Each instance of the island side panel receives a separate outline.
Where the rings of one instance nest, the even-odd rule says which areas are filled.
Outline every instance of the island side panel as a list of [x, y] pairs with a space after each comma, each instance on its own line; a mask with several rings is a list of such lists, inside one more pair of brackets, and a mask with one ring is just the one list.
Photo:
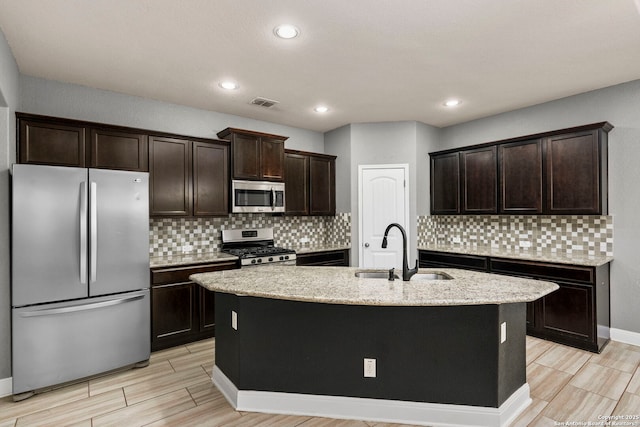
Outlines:
[[[524, 342], [524, 310], [521, 324], [509, 321], [509, 340], [500, 345], [499, 328], [501, 310], [500, 305], [408, 307], [393, 307], [342, 305], [300, 302], [250, 297], [239, 297], [222, 294], [226, 297], [216, 298], [217, 331], [216, 342], [216, 364], [239, 389], [370, 398], [494, 407], [499, 407], [508, 397], [503, 395], [525, 383], [524, 344], [520, 350], [517, 342]], [[377, 369], [376, 378], [364, 378], [363, 373], [363, 358], [376, 358]], [[238, 330], [233, 330], [230, 325], [230, 310], [238, 312]]]
[[522, 369], [526, 364], [526, 303], [499, 304], [499, 324], [506, 323], [506, 342], [500, 343], [498, 356], [500, 369], [498, 371], [498, 392], [499, 402], [503, 402], [507, 399], [526, 382], [526, 368]]

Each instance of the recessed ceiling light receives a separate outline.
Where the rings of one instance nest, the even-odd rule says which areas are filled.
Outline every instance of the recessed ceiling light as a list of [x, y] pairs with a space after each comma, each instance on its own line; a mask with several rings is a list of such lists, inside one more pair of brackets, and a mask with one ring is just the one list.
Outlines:
[[325, 113], [329, 111], [328, 107], [324, 106], [321, 105], [314, 108], [314, 111], [318, 113]]
[[239, 88], [239, 85], [236, 83], [232, 81], [223, 81], [219, 83], [219, 87], [220, 87], [227, 90], [235, 90]]
[[457, 106], [461, 104], [461, 101], [458, 99], [450, 99], [444, 102], [445, 107], [446, 106], [449, 107], [453, 107]]
[[285, 39], [291, 39], [297, 37], [300, 33], [297, 27], [289, 24], [283, 24], [274, 28], [274, 34], [279, 37]]

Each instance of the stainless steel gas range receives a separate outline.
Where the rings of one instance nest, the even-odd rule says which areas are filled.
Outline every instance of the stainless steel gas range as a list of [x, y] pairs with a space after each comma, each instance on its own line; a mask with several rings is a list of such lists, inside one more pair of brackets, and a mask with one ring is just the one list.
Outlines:
[[273, 228], [261, 228], [259, 229], [242, 229], [222, 230], [222, 252], [239, 257], [242, 266], [260, 265], [281, 262], [279, 263], [295, 264], [296, 254], [294, 250], [275, 246], [273, 236]]

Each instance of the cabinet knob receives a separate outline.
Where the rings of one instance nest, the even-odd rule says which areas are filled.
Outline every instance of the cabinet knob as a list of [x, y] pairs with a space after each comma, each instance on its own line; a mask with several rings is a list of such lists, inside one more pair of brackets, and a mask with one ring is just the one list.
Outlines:
[[364, 244], [365, 248], [367, 248], [371, 245], [368, 243], [366, 243]]

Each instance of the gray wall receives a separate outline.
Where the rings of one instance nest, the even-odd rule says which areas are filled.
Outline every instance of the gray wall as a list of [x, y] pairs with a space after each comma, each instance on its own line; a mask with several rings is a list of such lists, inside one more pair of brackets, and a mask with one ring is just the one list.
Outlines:
[[336, 164], [336, 211], [346, 213], [351, 212], [351, 170], [350, 166], [351, 160], [351, 142], [350, 138], [351, 132], [351, 126], [347, 125], [324, 134], [324, 138], [325, 154], [337, 155]]
[[359, 265], [358, 181], [358, 166], [363, 165], [390, 164], [409, 164], [409, 223], [407, 230], [410, 241], [409, 251], [411, 264], [415, 263], [417, 234], [417, 215], [428, 211], [428, 152], [436, 149], [438, 129], [422, 123], [408, 121], [400, 122], [366, 123], [352, 124], [328, 133], [325, 142], [328, 151], [338, 144], [349, 144], [350, 186], [342, 185], [338, 186], [336, 191], [341, 203], [345, 203], [345, 198], [351, 197], [349, 203], [352, 221], [352, 265]]
[[614, 260], [611, 266], [611, 319], [613, 328], [640, 333], [640, 317], [637, 312], [640, 299], [640, 252], [638, 246], [640, 239], [640, 169], [637, 164], [640, 157], [640, 80], [631, 82], [554, 101], [442, 129], [440, 135], [441, 148], [452, 148], [603, 121], [608, 121], [616, 127], [609, 134], [609, 213], [613, 216], [614, 232]]
[[0, 30], [0, 380], [11, 376], [10, 293], [10, 273], [9, 216], [9, 166], [15, 161], [15, 122], [14, 115], [19, 99], [19, 74], [17, 65], [4, 36]]
[[220, 113], [192, 108], [164, 102], [71, 84], [20, 75], [20, 111], [29, 113], [46, 115], [140, 128], [206, 138], [216, 138], [216, 133], [227, 127], [233, 127], [247, 129], [281, 135], [290, 137], [285, 142], [285, 148], [324, 153], [324, 138], [322, 133]]

